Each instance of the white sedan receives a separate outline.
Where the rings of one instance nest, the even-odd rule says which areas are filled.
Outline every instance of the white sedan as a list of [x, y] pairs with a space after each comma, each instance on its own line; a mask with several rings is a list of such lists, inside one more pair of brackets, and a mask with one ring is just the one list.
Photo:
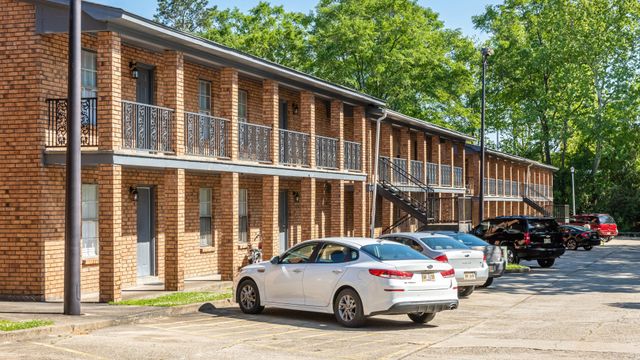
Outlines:
[[303, 242], [267, 262], [249, 265], [241, 269], [234, 281], [234, 297], [243, 312], [253, 314], [259, 313], [267, 306], [290, 309], [334, 314], [338, 322], [345, 326], [354, 327], [363, 325], [366, 317], [381, 314], [407, 314], [414, 322], [425, 323], [433, 319], [436, 312], [455, 309], [458, 305], [457, 286], [454, 269], [448, 264], [432, 260], [406, 246], [389, 241], [364, 238], [330, 238]]

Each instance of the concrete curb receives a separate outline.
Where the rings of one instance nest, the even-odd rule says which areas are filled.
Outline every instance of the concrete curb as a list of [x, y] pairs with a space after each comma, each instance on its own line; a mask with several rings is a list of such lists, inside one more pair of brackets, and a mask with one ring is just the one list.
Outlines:
[[[222, 308], [234, 306], [230, 298], [211, 302], [198, 303], [172, 307], [160, 307], [134, 314], [110, 319], [98, 319], [77, 324], [58, 325], [13, 331], [0, 333], [0, 343], [25, 341], [50, 336], [60, 336], [74, 334], [86, 334], [104, 328], [122, 325], [134, 324], [144, 320], [162, 317], [175, 316], [200, 312], [204, 312], [209, 313], [218, 308]], [[128, 305], [109, 305], [115, 307], [122, 307]]]

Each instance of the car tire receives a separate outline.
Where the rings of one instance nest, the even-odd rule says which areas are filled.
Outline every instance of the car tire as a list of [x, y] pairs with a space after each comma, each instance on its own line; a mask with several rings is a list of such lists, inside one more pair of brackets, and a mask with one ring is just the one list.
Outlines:
[[571, 238], [569, 238], [566, 243], [566, 248], [569, 250], [577, 250], [577, 243], [575, 239]]
[[555, 259], [538, 259], [537, 261], [540, 267], [545, 268], [549, 268], [553, 266], [555, 262]]
[[260, 296], [258, 288], [255, 282], [251, 280], [243, 280], [238, 287], [238, 291], [237, 298], [241, 311], [246, 314], [258, 314], [264, 310], [264, 306], [260, 306]]
[[593, 249], [593, 246], [591, 245], [586, 245], [585, 247], [584, 245], [584, 250], [589, 251]]
[[481, 287], [485, 288], [490, 286], [493, 282], [494, 278], [493, 277], [489, 277]]
[[461, 297], [467, 297], [471, 295], [474, 291], [475, 290], [475, 286], [468, 286], [464, 287], [459, 287], [458, 290], [458, 296]]
[[346, 327], [352, 327], [350, 328], [361, 327], [365, 322], [365, 318], [363, 310], [362, 302], [357, 292], [352, 289], [348, 288], [340, 291], [333, 304], [334, 315], [338, 323]]
[[429, 322], [435, 318], [436, 313], [409, 313], [408, 316], [413, 322], [420, 324], [424, 324]]
[[516, 264], [517, 264], [521, 261], [520, 260], [517, 255], [515, 249], [511, 246], [510, 245], [507, 249], [507, 263]]

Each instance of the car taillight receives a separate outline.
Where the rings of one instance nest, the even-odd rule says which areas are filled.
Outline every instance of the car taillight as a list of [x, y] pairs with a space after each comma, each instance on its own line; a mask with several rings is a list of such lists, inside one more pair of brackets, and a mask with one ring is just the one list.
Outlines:
[[439, 273], [445, 278], [450, 278], [455, 276], [455, 270], [453, 268], [448, 270], [442, 271]]
[[385, 278], [393, 279], [397, 279], [408, 280], [412, 278], [414, 273], [395, 270], [375, 269], [369, 269], [369, 273], [372, 275]]
[[581, 234], [582, 237], [587, 239], [591, 237], [591, 234], [587, 232], [585, 232]]
[[448, 263], [446, 262], [448, 262], [448, 258], [444, 253], [443, 255], [437, 256], [437, 257], [433, 259], [440, 262]]
[[483, 262], [486, 262], [487, 258], [486, 253], [483, 253]]
[[531, 238], [529, 233], [527, 232], [525, 232], [524, 235], [524, 244], [526, 245], [530, 245], [531, 243]]

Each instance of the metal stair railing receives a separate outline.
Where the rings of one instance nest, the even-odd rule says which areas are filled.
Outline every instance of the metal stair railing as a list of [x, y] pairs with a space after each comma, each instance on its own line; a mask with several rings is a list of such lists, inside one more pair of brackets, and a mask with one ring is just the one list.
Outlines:
[[[380, 157], [379, 160], [381, 169], [385, 169], [385, 171], [401, 177], [407, 180], [409, 184], [418, 187], [422, 190], [427, 193], [434, 193], [434, 189], [427, 185], [420, 179], [414, 176], [409, 172], [396, 165], [395, 163], [388, 158], [384, 157]], [[381, 176], [379, 180], [390, 183], [390, 176]]]

